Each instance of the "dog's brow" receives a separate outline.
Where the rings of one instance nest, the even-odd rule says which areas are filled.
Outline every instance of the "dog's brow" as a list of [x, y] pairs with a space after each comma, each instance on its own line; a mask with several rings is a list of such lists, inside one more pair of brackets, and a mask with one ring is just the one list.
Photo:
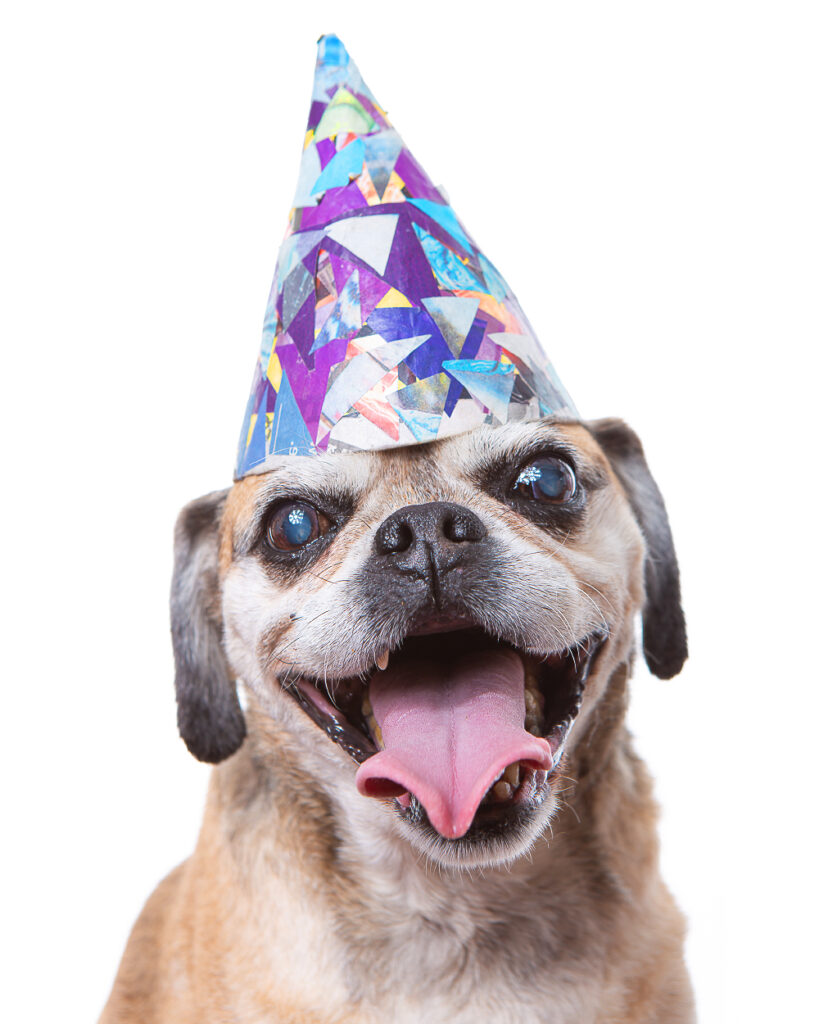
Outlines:
[[487, 466], [501, 462], [510, 463], [524, 460], [537, 454], [547, 447], [553, 446], [581, 460], [583, 455], [576, 445], [570, 442], [560, 430], [551, 424], [539, 424], [534, 430], [529, 423], [484, 431], [472, 439], [470, 461], [479, 471]]

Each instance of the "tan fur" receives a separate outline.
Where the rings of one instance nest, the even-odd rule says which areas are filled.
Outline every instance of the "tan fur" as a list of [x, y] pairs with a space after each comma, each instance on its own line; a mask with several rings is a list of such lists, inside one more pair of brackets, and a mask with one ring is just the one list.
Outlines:
[[[239, 751], [213, 770], [200, 839], [192, 856], [158, 887], [135, 925], [101, 1024], [206, 1024], [212, 1022], [303, 1024], [470, 1024], [541, 1021], [551, 1024], [689, 1024], [695, 1015], [682, 955], [684, 924], [659, 876], [656, 819], [650, 780], [624, 725], [629, 670], [634, 654], [633, 619], [643, 601], [643, 542], [623, 492], [601, 450], [582, 425], [548, 428], [575, 446], [589, 470], [605, 474], [609, 482], [594, 493], [582, 532], [561, 544], [475, 487], [468, 474], [478, 443], [468, 436], [404, 451], [336, 457], [332, 467], [360, 497], [355, 516], [304, 579], [284, 588], [260, 572], [243, 541], [262, 496], [275, 490], [276, 472], [235, 484], [222, 515], [219, 559], [226, 646], [233, 669], [245, 683], [248, 736]], [[272, 680], [285, 651], [306, 671], [318, 671], [336, 632], [345, 631], [345, 580], [382, 518], [403, 504], [445, 499], [469, 505], [503, 535], [525, 571], [524, 552], [533, 551], [565, 589], [565, 619], [579, 634], [593, 618], [593, 602], [604, 602], [611, 635], [598, 661], [564, 759], [554, 774], [555, 796], [547, 831], [509, 860], [465, 870], [442, 863], [407, 840], [387, 802], [361, 798], [353, 784], [355, 766]], [[290, 460], [281, 474], [312, 478], [321, 460]], [[311, 626], [290, 616], [307, 606], [318, 616]], [[509, 427], [506, 440], [523, 430]]]

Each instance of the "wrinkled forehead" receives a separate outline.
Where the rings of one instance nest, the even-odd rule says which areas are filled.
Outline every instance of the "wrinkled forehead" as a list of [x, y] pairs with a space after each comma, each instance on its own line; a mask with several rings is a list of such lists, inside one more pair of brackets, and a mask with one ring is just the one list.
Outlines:
[[586, 428], [581, 423], [544, 421], [483, 428], [439, 441], [396, 449], [315, 456], [282, 456], [280, 464], [261, 475], [250, 476], [236, 483], [230, 493], [223, 519], [223, 541], [229, 542], [234, 551], [241, 551], [257, 531], [260, 519], [272, 503], [290, 498], [304, 497], [356, 506], [381, 504], [394, 508], [430, 500], [466, 500], [469, 492], [480, 488], [493, 474], [507, 473], [547, 449], [570, 458], [579, 474], [609, 474], [606, 458]]

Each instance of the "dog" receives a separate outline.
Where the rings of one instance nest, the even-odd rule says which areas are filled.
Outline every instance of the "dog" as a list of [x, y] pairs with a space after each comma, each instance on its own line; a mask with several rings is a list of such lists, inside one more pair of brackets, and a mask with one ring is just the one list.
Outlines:
[[627, 683], [635, 655], [635, 618], [642, 614], [642, 647], [649, 669], [661, 679], [677, 674], [688, 655], [677, 564], [665, 508], [636, 436], [621, 420], [577, 421], [551, 419], [476, 429], [455, 437], [394, 450], [282, 458], [273, 469], [190, 503], [178, 518], [171, 606], [180, 733], [193, 754], [215, 767], [196, 851], [158, 886], [134, 927], [101, 1022], [109, 1024], [168, 1022], [470, 1024], [541, 1021], [551, 1024], [681, 1024], [694, 1020], [693, 997], [683, 958], [684, 922], [659, 876], [655, 810], [650, 780], [625, 727]]

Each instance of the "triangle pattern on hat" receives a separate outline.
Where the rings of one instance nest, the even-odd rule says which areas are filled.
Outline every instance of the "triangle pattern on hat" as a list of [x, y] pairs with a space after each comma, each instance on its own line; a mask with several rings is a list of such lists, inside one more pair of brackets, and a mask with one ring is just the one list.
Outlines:
[[328, 34], [319, 38], [317, 58], [312, 95], [312, 99], [321, 104], [327, 104], [336, 90], [343, 85], [355, 94], [374, 102], [374, 97], [363, 80], [359, 71], [340, 39], [336, 35]]
[[375, 126], [375, 121], [355, 94], [342, 87], [338, 89], [327, 107], [315, 131], [315, 142], [332, 137], [342, 132], [348, 132], [360, 135], [367, 135]]
[[271, 391], [269, 384], [265, 384], [262, 391], [255, 414], [251, 418], [252, 427], [248, 443], [249, 450], [253, 453], [254, 457], [264, 460], [267, 454], [267, 443], [266, 436], [268, 397]]
[[458, 243], [468, 252], [472, 251], [471, 243], [460, 225], [454, 212], [450, 206], [444, 203], [437, 203], [427, 199], [408, 199], [410, 203], [425, 213], [438, 224]]
[[484, 290], [484, 286], [467, 266], [465, 261], [459, 258], [456, 253], [437, 239], [418, 224], [413, 224], [413, 228], [422, 246], [427, 259], [441, 287], [450, 290]]
[[426, 340], [428, 336], [419, 336], [383, 344], [353, 357], [333, 381], [328, 390], [322, 409], [322, 420], [327, 422], [330, 426], [334, 424], [389, 371], [393, 369]]
[[314, 288], [314, 277], [300, 260], [284, 280], [281, 318], [282, 328], [286, 331]]
[[540, 412], [545, 416], [560, 408], [562, 387], [559, 381], [554, 380], [554, 373], [547, 358], [532, 337], [507, 332], [490, 335], [491, 339], [504, 349], [513, 360], [522, 379], [526, 381], [540, 402]]
[[361, 327], [361, 302], [358, 270], [354, 270], [345, 283], [341, 292], [337, 297], [323, 325], [312, 346], [311, 353], [331, 342], [341, 338], [350, 336]]
[[305, 258], [316, 245], [320, 242], [324, 235], [323, 231], [310, 231], [288, 235], [282, 244], [279, 254], [277, 266], [277, 276], [278, 288], [281, 289], [283, 280], [290, 274], [297, 262]]
[[326, 234], [375, 270], [379, 275], [383, 275], [388, 261], [398, 219], [398, 214], [380, 214], [371, 216], [346, 218], [327, 226]]
[[409, 299], [394, 287], [390, 286], [387, 292], [377, 304], [377, 308], [384, 308], [413, 307]]
[[366, 323], [368, 318], [375, 308], [379, 307], [382, 301], [389, 290], [389, 285], [380, 277], [367, 271], [364, 267], [357, 268], [360, 285], [361, 309], [362, 324]]
[[481, 253], [478, 253], [478, 259], [480, 267], [490, 293], [498, 302], [503, 302], [506, 296], [510, 294], [508, 286], [503, 278], [491, 262]]
[[395, 164], [401, 152], [403, 144], [401, 138], [394, 129], [388, 129], [377, 133], [368, 135], [364, 140], [366, 166], [378, 197], [383, 198], [386, 189], [393, 175]]
[[402, 421], [407, 425], [416, 441], [420, 443], [428, 442], [436, 439], [442, 418], [442, 414], [397, 408], [397, 412]]
[[505, 364], [482, 360], [447, 360], [442, 363], [444, 370], [466, 387], [472, 395], [488, 409], [496, 419], [503, 423], [507, 421], [509, 398], [514, 387], [515, 378], [514, 367], [510, 364]]
[[314, 184], [321, 171], [321, 164], [316, 146], [309, 146], [303, 151], [300, 165], [299, 174], [293, 205], [295, 207], [315, 206], [319, 201], [313, 193]]
[[392, 393], [389, 397], [390, 402], [396, 410], [415, 411], [427, 413], [440, 413], [443, 409], [444, 405], [451, 382], [446, 373], [440, 373], [427, 378], [423, 378]]
[[438, 327], [453, 356], [459, 357], [465, 340], [468, 335], [478, 309], [480, 300], [474, 297], [440, 296], [436, 298], [424, 298], [423, 304]]
[[288, 454], [308, 455], [314, 448], [314, 442], [308, 430], [293, 394], [288, 375], [283, 370], [270, 431], [269, 453], [273, 455]]
[[361, 173], [364, 165], [365, 148], [363, 143], [360, 139], [356, 139], [337, 152], [317, 178], [310, 195], [321, 195], [329, 189], [346, 186], [350, 181]]

